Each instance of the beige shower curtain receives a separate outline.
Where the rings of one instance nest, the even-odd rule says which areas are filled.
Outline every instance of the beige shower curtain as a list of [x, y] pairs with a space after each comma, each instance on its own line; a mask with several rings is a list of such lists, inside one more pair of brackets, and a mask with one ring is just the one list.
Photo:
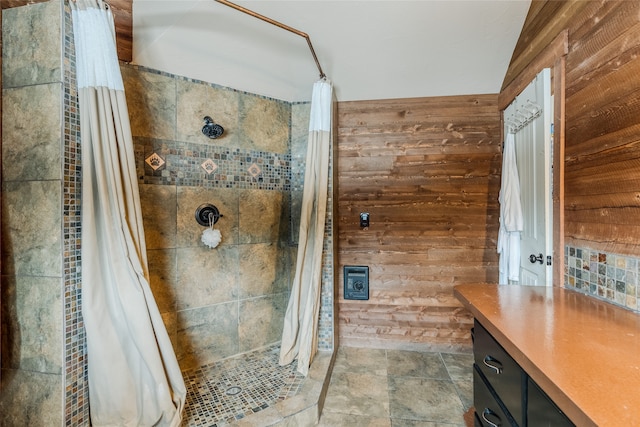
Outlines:
[[280, 354], [280, 365], [290, 364], [297, 356], [297, 371], [306, 376], [317, 349], [317, 338], [322, 272], [322, 257], [327, 198], [330, 145], [331, 147], [332, 106], [333, 96], [331, 83], [324, 78], [314, 84], [312, 97], [308, 147], [307, 151], [296, 270], [285, 318]]
[[146, 252], [130, 127], [122, 79], [116, 53], [113, 17], [101, 0], [77, 0], [72, 6], [77, 69], [82, 161], [82, 310], [87, 342], [88, 374], [91, 422], [93, 426], [179, 426], [186, 393], [184, 382], [169, 338], [148, 283]]

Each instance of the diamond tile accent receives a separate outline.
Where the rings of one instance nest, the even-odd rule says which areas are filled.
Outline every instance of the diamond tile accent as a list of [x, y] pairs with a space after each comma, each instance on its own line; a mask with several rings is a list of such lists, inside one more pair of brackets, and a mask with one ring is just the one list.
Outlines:
[[165, 165], [165, 160], [156, 153], [154, 153], [147, 157], [145, 161], [154, 171], [157, 170]]
[[208, 175], [214, 172], [218, 167], [215, 162], [211, 159], [208, 159], [202, 163], [201, 166], [205, 171]]
[[262, 171], [260, 167], [255, 163], [254, 163], [249, 167], [248, 171], [254, 178], [261, 174]]

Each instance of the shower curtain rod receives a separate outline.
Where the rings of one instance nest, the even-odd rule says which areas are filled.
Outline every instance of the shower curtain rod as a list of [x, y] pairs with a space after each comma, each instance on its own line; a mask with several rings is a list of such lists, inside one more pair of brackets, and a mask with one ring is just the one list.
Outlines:
[[293, 33], [304, 38], [307, 42], [309, 48], [317, 67], [321, 78], [325, 78], [326, 76], [321, 67], [311, 42], [309, 35], [303, 32], [262, 15], [227, 0], [215, 0], [215, 1], [266, 22]]

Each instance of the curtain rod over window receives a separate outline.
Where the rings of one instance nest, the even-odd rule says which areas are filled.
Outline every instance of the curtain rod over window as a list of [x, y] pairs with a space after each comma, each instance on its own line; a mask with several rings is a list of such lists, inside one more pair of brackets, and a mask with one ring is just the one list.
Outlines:
[[244, 13], [264, 21], [302, 37], [306, 40], [319, 72], [321, 79], [326, 77], [321, 67], [308, 34], [286, 25], [246, 8], [226, 0], [215, 0], [215, 1], [230, 7]]

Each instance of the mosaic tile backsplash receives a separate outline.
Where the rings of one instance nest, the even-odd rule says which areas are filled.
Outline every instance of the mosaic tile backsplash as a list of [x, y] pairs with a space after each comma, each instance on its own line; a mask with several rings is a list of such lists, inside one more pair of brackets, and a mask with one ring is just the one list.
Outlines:
[[640, 295], [638, 291], [638, 279], [640, 263], [639, 258], [566, 245], [565, 250], [565, 287], [577, 290], [608, 301], [635, 311], [639, 311], [638, 299]]

